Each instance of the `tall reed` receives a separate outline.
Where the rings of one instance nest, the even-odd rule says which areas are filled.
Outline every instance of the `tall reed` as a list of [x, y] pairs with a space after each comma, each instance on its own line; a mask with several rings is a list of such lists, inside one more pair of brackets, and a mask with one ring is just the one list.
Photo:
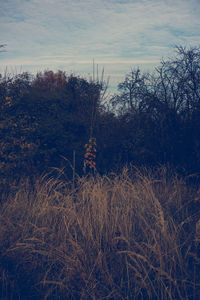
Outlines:
[[70, 187], [70, 184], [61, 180], [47, 177], [39, 178], [33, 185], [27, 180], [22, 181], [1, 205], [0, 212], [0, 279], [1, 283], [0, 296], [10, 300], [25, 299], [117, 299], [164, 299], [197, 299], [200, 291], [200, 259], [198, 255], [199, 243], [195, 226], [200, 218], [197, 208], [199, 204], [193, 200], [195, 195], [183, 180], [174, 175], [168, 178], [165, 168], [156, 174], [144, 174], [136, 170], [125, 169], [120, 175], [114, 174], [107, 176], [91, 176], [77, 179], [76, 186]]

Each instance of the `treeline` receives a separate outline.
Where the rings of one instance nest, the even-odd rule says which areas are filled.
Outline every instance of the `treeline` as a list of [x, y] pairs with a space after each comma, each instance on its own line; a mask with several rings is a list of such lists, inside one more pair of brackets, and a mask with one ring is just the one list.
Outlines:
[[0, 75], [0, 173], [3, 178], [35, 174], [49, 171], [51, 167], [65, 167], [69, 178], [72, 174], [71, 166], [73, 159], [73, 153], [75, 153], [76, 172], [81, 175], [83, 171], [85, 145], [91, 136], [95, 137], [97, 142], [97, 149], [96, 166], [99, 173], [120, 169], [127, 164], [154, 166], [160, 164], [167, 164], [184, 169], [189, 173], [199, 171], [200, 167], [200, 48], [189, 48], [177, 47], [174, 57], [162, 61], [153, 73], [143, 73], [138, 69], [132, 70], [118, 86], [118, 93], [107, 100], [106, 108], [102, 100], [105, 89], [104, 81], [89, 81], [78, 76], [68, 75], [64, 72], [46, 71], [33, 76], [28, 73], [19, 74], [14, 76]]

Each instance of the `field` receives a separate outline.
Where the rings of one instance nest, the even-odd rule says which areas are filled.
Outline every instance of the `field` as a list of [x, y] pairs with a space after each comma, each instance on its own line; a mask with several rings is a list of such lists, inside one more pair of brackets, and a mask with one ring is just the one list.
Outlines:
[[199, 254], [200, 236], [200, 202], [196, 196], [197, 187], [188, 184], [186, 179], [181, 178], [170, 170], [164, 168], [154, 171], [130, 168], [125, 170], [120, 174], [99, 175], [76, 178], [75, 183], [66, 180], [61, 176], [56, 178], [49, 175], [44, 176], [31, 181], [27, 178], [21, 180], [1, 196], [0, 217], [0, 299], [15, 300], [41, 299], [50, 300], [86, 299], [90, 300], [111, 299], [121, 300], [126, 299], [154, 299], [163, 300], [186, 299], [197, 300], [200, 293], [200, 258]]

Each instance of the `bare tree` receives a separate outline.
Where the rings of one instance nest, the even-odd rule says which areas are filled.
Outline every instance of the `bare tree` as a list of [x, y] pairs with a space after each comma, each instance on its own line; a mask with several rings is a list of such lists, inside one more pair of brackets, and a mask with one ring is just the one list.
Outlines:
[[161, 62], [161, 66], [156, 69], [158, 73], [158, 83], [156, 87], [158, 97], [163, 104], [167, 107], [179, 113], [185, 113], [189, 117], [191, 113], [195, 106], [199, 105], [200, 95], [200, 48], [194, 47], [196, 48], [185, 49], [187, 48], [180, 46], [181, 47], [176, 46], [176, 57], [172, 59], [164, 60]]
[[133, 113], [134, 112], [143, 110], [144, 106], [144, 101], [147, 97], [148, 96], [149, 97], [152, 92], [151, 85], [152, 87], [151, 81], [151, 77], [150, 73], [142, 74], [139, 68], [137, 69], [132, 69], [130, 73], [126, 75], [125, 80], [121, 83], [118, 86], [118, 91], [121, 92], [117, 95], [114, 95], [111, 101], [112, 101], [113, 107], [117, 107], [119, 111], [123, 112], [127, 112], [128, 111]]

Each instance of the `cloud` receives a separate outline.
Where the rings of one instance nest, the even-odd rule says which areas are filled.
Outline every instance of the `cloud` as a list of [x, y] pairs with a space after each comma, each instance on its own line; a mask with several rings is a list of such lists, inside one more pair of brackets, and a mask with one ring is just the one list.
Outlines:
[[120, 72], [126, 69], [128, 64], [146, 66], [157, 65], [159, 60], [163, 57], [171, 55], [173, 46], [177, 44], [188, 45], [200, 45], [199, 21], [200, 7], [198, 0], [168, 0], [164, 1], [154, 0], [149, 1], [145, 0], [53, 0], [8, 0], [1, 2], [0, 21], [1, 43], [7, 43], [7, 52], [0, 55], [1, 66], [12, 65], [21, 65], [31, 69], [38, 67], [44, 68], [48, 66], [59, 67], [65, 66], [87, 72], [91, 67], [93, 57], [100, 64], [105, 65], [109, 73], [115, 73], [118, 67]]

